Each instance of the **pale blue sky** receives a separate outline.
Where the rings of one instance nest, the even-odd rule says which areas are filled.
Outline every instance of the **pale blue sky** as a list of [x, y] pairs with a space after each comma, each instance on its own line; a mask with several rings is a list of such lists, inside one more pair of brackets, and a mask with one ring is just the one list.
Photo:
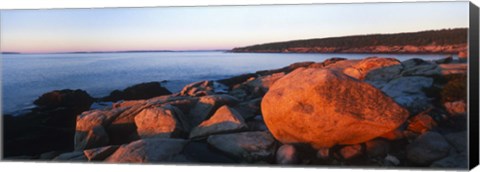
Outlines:
[[1, 11], [0, 42], [1, 51], [12, 51], [30, 53], [81, 51], [142, 50], [188, 50], [211, 49], [229, 49], [237, 47], [270, 42], [351, 35], [362, 34], [409, 32], [435, 29], [468, 27], [468, 2], [424, 2], [420, 3], [381, 3], [347, 4], [289, 5], [265, 6], [228, 6], [206, 7], [174, 7], [138, 8], [73, 9], [39, 10], [7, 10]]

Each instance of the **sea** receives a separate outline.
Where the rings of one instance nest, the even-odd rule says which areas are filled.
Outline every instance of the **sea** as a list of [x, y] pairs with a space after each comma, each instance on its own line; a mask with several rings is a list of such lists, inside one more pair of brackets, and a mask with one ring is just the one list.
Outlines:
[[331, 54], [303, 53], [234, 53], [218, 51], [200, 51], [196, 52], [133, 52], [111, 53], [87, 53], [23, 54], [1, 54], [1, 96], [2, 114], [14, 114], [33, 107], [33, 101], [44, 93], [54, 90], [69, 89], [81, 89], [86, 91], [93, 97], [101, 97], [106, 96], [115, 89], [124, 89], [130, 86], [144, 82], [163, 81], [162, 85], [173, 92], [178, 92], [188, 83], [204, 80], [215, 80], [263, 70], [280, 68], [296, 62], [312, 61], [320, 62], [333, 57], [341, 57], [349, 59], [359, 59], [372, 56], [397, 58], [402, 61], [414, 58], [419, 58], [427, 60], [437, 60], [452, 55], [455, 59], [457, 55], [439, 54]]

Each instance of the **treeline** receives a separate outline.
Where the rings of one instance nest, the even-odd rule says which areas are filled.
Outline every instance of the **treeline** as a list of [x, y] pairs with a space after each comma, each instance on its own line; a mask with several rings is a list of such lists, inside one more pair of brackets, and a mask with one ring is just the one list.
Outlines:
[[353, 36], [338, 37], [302, 40], [299, 40], [283, 42], [270, 43], [250, 46], [231, 49], [233, 52], [256, 51], [278, 51], [291, 48], [301, 48], [324, 47], [360, 48], [362, 47], [377, 46], [406, 46], [404, 45], [418, 46], [435, 45], [439, 46], [463, 44], [467, 43], [467, 28], [459, 28], [455, 29], [434, 30], [408, 33], [384, 34], [359, 35]]

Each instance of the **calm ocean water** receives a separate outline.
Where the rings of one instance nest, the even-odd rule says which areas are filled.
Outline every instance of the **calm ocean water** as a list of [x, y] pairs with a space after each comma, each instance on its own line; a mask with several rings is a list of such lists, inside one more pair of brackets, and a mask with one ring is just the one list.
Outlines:
[[93, 97], [105, 96], [115, 89], [124, 89], [129, 86], [144, 82], [167, 80], [166, 87], [173, 92], [179, 92], [184, 85], [194, 81], [220, 79], [236, 75], [253, 72], [260, 70], [280, 68], [295, 62], [310, 61], [320, 62], [331, 57], [342, 57], [352, 59], [362, 58], [371, 56], [394, 57], [402, 61], [413, 58], [420, 58], [429, 60], [442, 58], [448, 55], [419, 55], [411, 54], [407, 55], [385, 54], [314, 54], [246, 53], [202, 52], [150, 52], [146, 53], [97, 53], [75, 54], [1, 54], [2, 102], [3, 113], [11, 113], [32, 106], [34, 100], [42, 94], [53, 90], [66, 89], [84, 89]]

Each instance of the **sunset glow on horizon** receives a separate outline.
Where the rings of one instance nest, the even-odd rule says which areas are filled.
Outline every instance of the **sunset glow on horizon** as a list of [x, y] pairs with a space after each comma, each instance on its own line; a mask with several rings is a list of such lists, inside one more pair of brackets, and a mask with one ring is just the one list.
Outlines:
[[365, 34], [411, 32], [455, 28], [468, 28], [468, 2], [421, 2], [419, 3], [379, 3], [345, 4], [285, 5], [243, 6], [185, 7], [128, 8], [65, 9], [43, 10], [2, 10], [0, 24], [0, 52], [41, 53], [91, 51], [173, 50], [212, 50], [225, 49], [272, 42]]

